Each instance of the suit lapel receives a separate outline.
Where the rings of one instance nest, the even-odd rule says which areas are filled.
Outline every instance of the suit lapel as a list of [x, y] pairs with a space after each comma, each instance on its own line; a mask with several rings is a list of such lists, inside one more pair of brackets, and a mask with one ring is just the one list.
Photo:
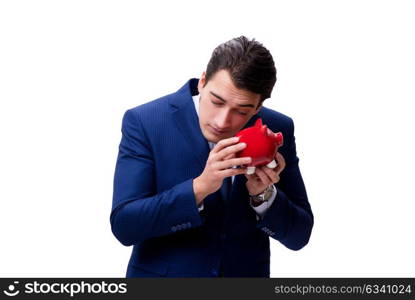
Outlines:
[[177, 126], [184, 139], [187, 144], [189, 151], [204, 168], [205, 165], [210, 151], [209, 146], [200, 129], [199, 122], [194, 108], [193, 103], [190, 102], [188, 106], [176, 111], [173, 115]]
[[[200, 128], [199, 121], [193, 102], [192, 95], [196, 95], [198, 93], [197, 88], [198, 79], [192, 79], [174, 94], [170, 101], [170, 104], [172, 108], [172, 114], [174, 121], [188, 148], [191, 156], [195, 158], [201, 166], [203, 168], [204, 168], [210, 151], [208, 143], [204, 137]], [[187, 155], [184, 152], [183, 155]]]

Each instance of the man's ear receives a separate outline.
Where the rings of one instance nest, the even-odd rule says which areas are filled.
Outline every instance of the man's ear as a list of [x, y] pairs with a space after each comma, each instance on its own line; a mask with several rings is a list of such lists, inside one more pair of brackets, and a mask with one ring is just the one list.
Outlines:
[[200, 93], [204, 86], [206, 82], [206, 73], [204, 70], [199, 80], [198, 85], [198, 89], [199, 93]]
[[261, 102], [258, 107], [255, 111], [254, 115], [255, 114], [257, 114], [260, 110], [262, 107], [263, 102]]

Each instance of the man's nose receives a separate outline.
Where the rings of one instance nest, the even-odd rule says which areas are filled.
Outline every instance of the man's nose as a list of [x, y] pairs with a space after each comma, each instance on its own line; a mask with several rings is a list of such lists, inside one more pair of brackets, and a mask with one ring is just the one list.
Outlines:
[[223, 109], [217, 116], [215, 119], [216, 126], [220, 127], [217, 129], [226, 129], [230, 126], [231, 122], [231, 113], [229, 109]]

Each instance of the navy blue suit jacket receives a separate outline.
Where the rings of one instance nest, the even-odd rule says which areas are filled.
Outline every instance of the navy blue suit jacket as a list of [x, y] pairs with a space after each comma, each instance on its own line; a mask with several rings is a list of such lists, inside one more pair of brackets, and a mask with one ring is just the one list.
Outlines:
[[201, 131], [191, 95], [196, 95], [198, 79], [192, 79], [176, 92], [126, 111], [122, 123], [122, 135], [114, 178], [113, 202], [110, 220], [113, 234], [125, 246], [134, 245], [127, 269], [126, 277], [270, 277], [270, 255], [269, 236], [291, 249], [298, 250], [308, 243], [313, 225], [313, 216], [298, 165], [292, 119], [282, 114], [264, 107], [244, 127], [252, 126], [258, 117], [274, 132], [282, 131], [285, 144], [279, 150], [286, 160], [286, 167], [280, 175], [280, 180], [276, 185], [278, 195], [262, 220], [257, 220], [256, 213], [250, 205], [244, 175], [236, 175], [232, 188], [230, 201], [225, 203], [221, 198], [220, 190], [204, 198], [204, 209], [198, 212], [192, 185], [193, 179], [202, 173], [210, 151], [208, 144]]

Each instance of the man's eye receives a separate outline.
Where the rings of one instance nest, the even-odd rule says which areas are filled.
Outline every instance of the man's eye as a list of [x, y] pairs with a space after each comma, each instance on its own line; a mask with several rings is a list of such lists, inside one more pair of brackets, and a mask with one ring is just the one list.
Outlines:
[[[212, 101], [210, 102], [216, 106], [222, 106], [225, 104], [221, 102], [216, 102]], [[247, 115], [247, 113], [243, 111], [237, 111], [238, 114], [245, 116]]]

